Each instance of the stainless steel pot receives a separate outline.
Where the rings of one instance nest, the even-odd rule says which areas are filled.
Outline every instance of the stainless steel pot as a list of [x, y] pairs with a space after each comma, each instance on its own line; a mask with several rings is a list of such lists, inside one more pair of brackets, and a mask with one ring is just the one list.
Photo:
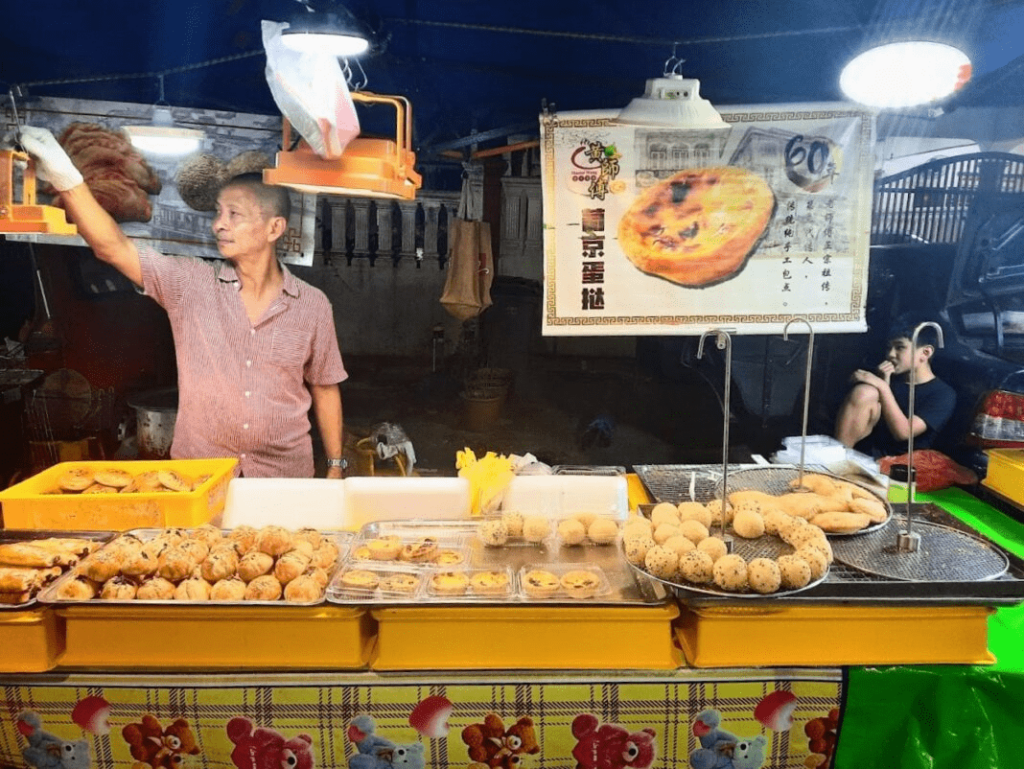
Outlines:
[[136, 416], [139, 459], [168, 459], [173, 438], [178, 406], [178, 393], [176, 388], [164, 388], [141, 393], [128, 399], [129, 406], [135, 409]]

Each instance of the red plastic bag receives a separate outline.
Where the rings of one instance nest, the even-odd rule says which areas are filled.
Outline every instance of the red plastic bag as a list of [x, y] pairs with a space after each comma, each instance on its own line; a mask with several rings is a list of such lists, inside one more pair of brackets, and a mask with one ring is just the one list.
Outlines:
[[267, 21], [262, 21], [263, 41], [267, 56], [266, 77], [274, 100], [280, 110], [316, 154], [325, 159], [336, 159], [340, 157], [348, 143], [360, 133], [360, 126], [347, 83], [337, 59], [329, 54], [298, 53], [284, 46], [280, 35], [288, 24]]
[[[978, 482], [978, 477], [973, 471], [960, 465], [943, 453], [929, 449], [914, 452], [914, 465], [916, 469], [916, 490], [926, 492], [946, 488], [953, 485], [972, 485]], [[889, 475], [892, 465], [908, 465], [908, 454], [879, 458], [879, 467], [884, 474]]]

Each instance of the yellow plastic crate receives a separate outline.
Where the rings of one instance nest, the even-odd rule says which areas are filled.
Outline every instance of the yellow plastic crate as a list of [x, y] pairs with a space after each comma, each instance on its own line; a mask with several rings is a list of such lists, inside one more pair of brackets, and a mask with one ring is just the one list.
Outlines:
[[64, 650], [63, 622], [50, 608], [36, 608], [29, 610], [5, 612], [0, 613], [0, 649], [4, 650], [0, 656], [0, 673], [36, 673], [53, 669]]
[[1024, 506], [1024, 449], [993, 449], [987, 451], [988, 459], [988, 467], [986, 476], [981, 483], [1019, 506]]
[[996, 660], [987, 650], [987, 619], [993, 610], [987, 607], [958, 606], [950, 607], [863, 606], [831, 606], [783, 607], [772, 609], [720, 607], [691, 609], [684, 606], [676, 623], [679, 642], [690, 665], [696, 667], [886, 665], [948, 663], [969, 664], [991, 664]]
[[674, 601], [653, 606], [587, 607], [566, 606], [404, 607], [374, 609], [373, 615], [377, 621], [377, 646], [370, 664], [373, 670], [478, 669], [675, 669], [683, 659], [672, 635], [672, 622], [680, 612]]
[[[80, 530], [125, 530], [137, 528], [196, 527], [209, 521], [223, 511], [228, 485], [238, 460], [234, 458], [133, 461], [89, 461], [60, 463], [0, 493], [3, 519], [5, 528]], [[210, 475], [210, 479], [193, 492], [165, 492], [118, 494], [55, 494], [58, 478], [67, 471], [79, 468], [88, 470], [121, 469], [134, 475], [153, 470], [175, 470], [191, 478]]]
[[59, 663], [61, 667], [100, 667], [108, 669], [169, 668], [193, 669], [297, 669], [348, 670], [366, 668], [373, 639], [373, 621], [366, 610], [325, 604], [317, 606], [173, 606], [76, 605], [56, 607], [65, 624], [66, 647]]

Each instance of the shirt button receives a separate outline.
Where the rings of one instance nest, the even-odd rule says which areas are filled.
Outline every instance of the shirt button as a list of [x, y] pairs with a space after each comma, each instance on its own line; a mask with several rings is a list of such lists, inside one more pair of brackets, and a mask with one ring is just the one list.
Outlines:
[[256, 332], [255, 329], [251, 329], [251, 335], [255, 335]]
[[246, 366], [249, 367], [251, 367], [252, 363], [251, 360], [247, 360], [246, 362]]
[[243, 429], [247, 430], [249, 429], [249, 425], [250, 424], [246, 423], [244, 424], [243, 425]]
[[245, 391], [244, 395], [248, 398], [249, 396], [250, 398], [251, 393], [250, 391]]
[[241, 455], [240, 453], [240, 459], [244, 459], [246, 458], [246, 454], [242, 453]]

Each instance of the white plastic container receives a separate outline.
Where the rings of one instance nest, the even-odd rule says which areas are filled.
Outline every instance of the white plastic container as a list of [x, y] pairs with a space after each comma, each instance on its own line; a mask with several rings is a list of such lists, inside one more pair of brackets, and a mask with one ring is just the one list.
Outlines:
[[502, 497], [501, 510], [540, 514], [555, 518], [566, 517], [578, 512], [591, 512], [624, 520], [628, 514], [628, 486], [624, 476], [592, 476], [550, 475], [545, 476], [518, 476], [514, 478]]
[[471, 508], [469, 480], [462, 478], [429, 478], [381, 476], [377, 477], [355, 477], [344, 480], [345, 506], [345, 529], [357, 530], [366, 523], [390, 520], [456, 520], [469, 518]]
[[229, 483], [222, 520], [223, 528], [233, 528], [243, 524], [258, 528], [266, 525], [275, 524], [291, 529], [310, 527], [322, 530], [340, 530], [345, 528], [346, 512], [345, 481], [337, 479], [303, 478], [234, 478]]

